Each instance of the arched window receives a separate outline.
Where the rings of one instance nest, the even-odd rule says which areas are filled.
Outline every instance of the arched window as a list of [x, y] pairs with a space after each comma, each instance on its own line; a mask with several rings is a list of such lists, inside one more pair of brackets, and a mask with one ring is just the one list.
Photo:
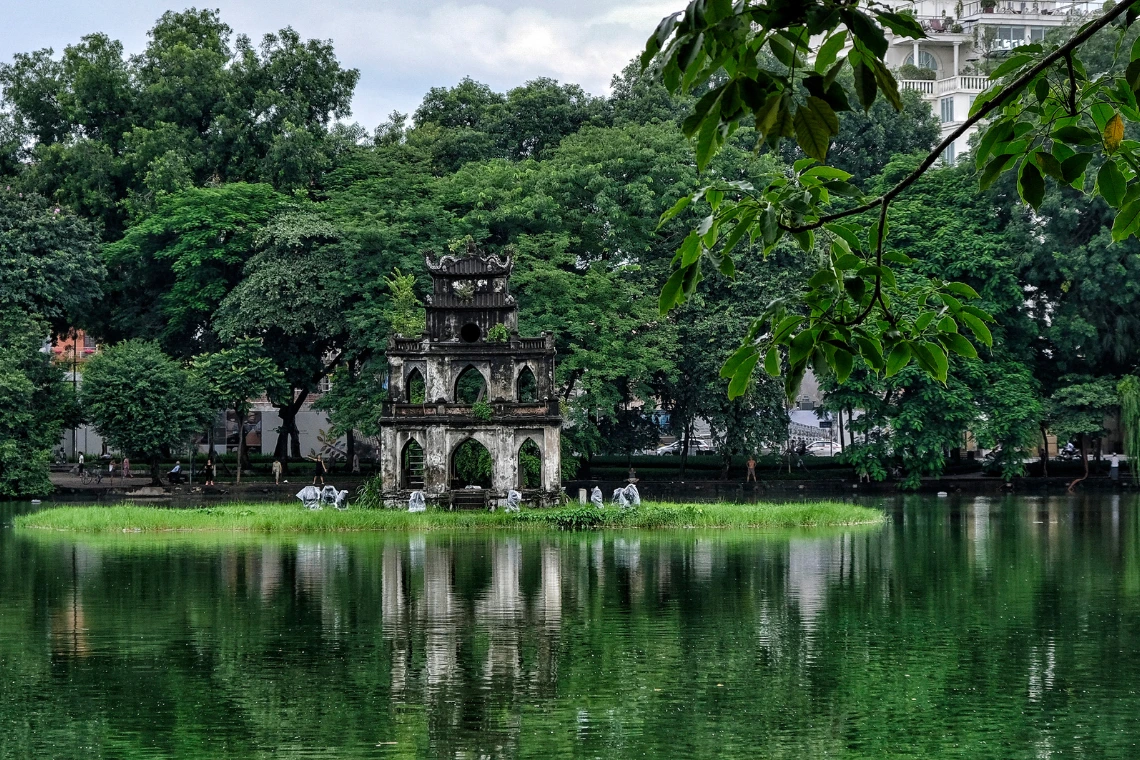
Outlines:
[[[924, 50], [919, 50], [919, 56], [918, 67], [935, 71], [939, 70], [937, 60], [932, 53]], [[915, 65], [913, 52], [905, 59], [905, 64]]]
[[468, 365], [459, 376], [456, 382], [455, 393], [455, 399], [457, 403], [468, 404], [473, 404], [477, 401], [484, 398], [486, 394], [486, 383], [482, 374], [473, 365]]
[[532, 403], [538, 401], [538, 397], [537, 382], [534, 374], [529, 367], [524, 367], [520, 373], [516, 385], [517, 402], [528, 403]]
[[405, 382], [406, 396], [407, 403], [420, 404], [425, 403], [426, 387], [423, 376], [417, 367], [409, 373]]
[[490, 454], [486, 447], [474, 439], [466, 439], [456, 447], [452, 453], [450, 469], [453, 489], [460, 489], [469, 486], [478, 486], [484, 488], [490, 488], [492, 483], [492, 464]]
[[542, 479], [542, 458], [540, 449], [533, 439], [527, 438], [521, 446], [518, 453], [518, 485], [520, 490], [527, 489], [539, 489], [543, 488]]
[[422, 446], [414, 439], [410, 439], [405, 445], [401, 453], [401, 488], [409, 490], [418, 490], [424, 488], [424, 456]]

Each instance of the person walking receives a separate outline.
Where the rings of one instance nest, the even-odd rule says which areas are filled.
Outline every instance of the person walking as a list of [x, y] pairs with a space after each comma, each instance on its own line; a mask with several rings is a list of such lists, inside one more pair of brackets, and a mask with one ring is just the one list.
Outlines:
[[318, 478], [323, 486], [324, 484], [324, 476], [327, 470], [322, 456], [319, 452], [315, 457], [311, 457], [307, 458], [315, 463], [314, 470], [313, 485], [317, 484]]
[[81, 477], [85, 471], [85, 463], [84, 452], [79, 452], [77, 461], [78, 473]]
[[279, 460], [275, 460], [272, 465], [272, 473], [275, 479], [275, 484], [280, 486], [281, 477], [283, 470], [282, 464]]
[[757, 481], [755, 469], [756, 467], [756, 462], [753, 455], [750, 454], [746, 464], [747, 469], [746, 482], [750, 481], [755, 482]]
[[116, 462], [113, 457], [108, 460], [108, 477], [111, 484], [113, 487], [113, 482]]
[[133, 477], [130, 467], [130, 459], [125, 455], [122, 461], [121, 475], [121, 479], [132, 479]]

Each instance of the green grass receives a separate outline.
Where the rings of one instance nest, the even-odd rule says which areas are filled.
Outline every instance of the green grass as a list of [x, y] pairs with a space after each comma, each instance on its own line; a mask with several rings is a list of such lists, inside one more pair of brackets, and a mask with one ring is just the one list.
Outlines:
[[470, 529], [530, 529], [785, 528], [865, 524], [881, 522], [884, 518], [880, 511], [841, 502], [814, 502], [742, 504], [673, 504], [644, 502], [640, 508], [623, 512], [614, 506], [600, 510], [587, 506], [522, 511], [517, 513], [471, 511], [453, 512], [434, 510], [416, 514], [401, 510], [307, 510], [298, 505], [265, 503], [233, 504], [197, 509], [184, 509], [130, 505], [58, 507], [18, 516], [15, 523], [18, 529], [37, 529], [87, 534], [105, 534], [179, 532], [265, 534], [312, 534], [363, 531], [388, 531]]

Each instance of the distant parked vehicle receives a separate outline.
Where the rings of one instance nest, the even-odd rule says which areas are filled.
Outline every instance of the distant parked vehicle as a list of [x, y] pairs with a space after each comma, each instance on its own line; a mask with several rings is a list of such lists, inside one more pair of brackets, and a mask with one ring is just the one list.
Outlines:
[[[699, 454], [711, 454], [715, 451], [712, 445], [707, 441], [700, 439], [693, 439], [689, 441], [688, 452], [690, 455]], [[681, 440], [656, 448], [656, 455], [679, 455], [681, 452]]]
[[835, 445], [832, 441], [818, 440], [808, 444], [806, 448], [806, 453], [817, 456], [830, 456], [835, 450]]

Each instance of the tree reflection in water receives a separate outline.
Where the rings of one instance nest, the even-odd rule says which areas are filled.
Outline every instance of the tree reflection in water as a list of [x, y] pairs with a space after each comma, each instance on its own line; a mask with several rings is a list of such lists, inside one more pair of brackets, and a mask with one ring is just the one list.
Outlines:
[[1040, 752], [1115, 756], [1130, 755], [1140, 660], [1140, 531], [1135, 496], [1061, 499], [912, 500], [899, 505], [893, 523], [868, 529], [792, 533], [613, 533], [366, 535], [272, 539], [118, 537], [77, 542], [48, 536], [0, 533], [0, 648], [6, 683], [0, 694], [4, 757], [53, 756], [72, 746], [96, 756], [247, 757], [258, 755], [362, 757], [385, 751], [404, 756], [753, 757], [763, 755], [1030, 757]]

